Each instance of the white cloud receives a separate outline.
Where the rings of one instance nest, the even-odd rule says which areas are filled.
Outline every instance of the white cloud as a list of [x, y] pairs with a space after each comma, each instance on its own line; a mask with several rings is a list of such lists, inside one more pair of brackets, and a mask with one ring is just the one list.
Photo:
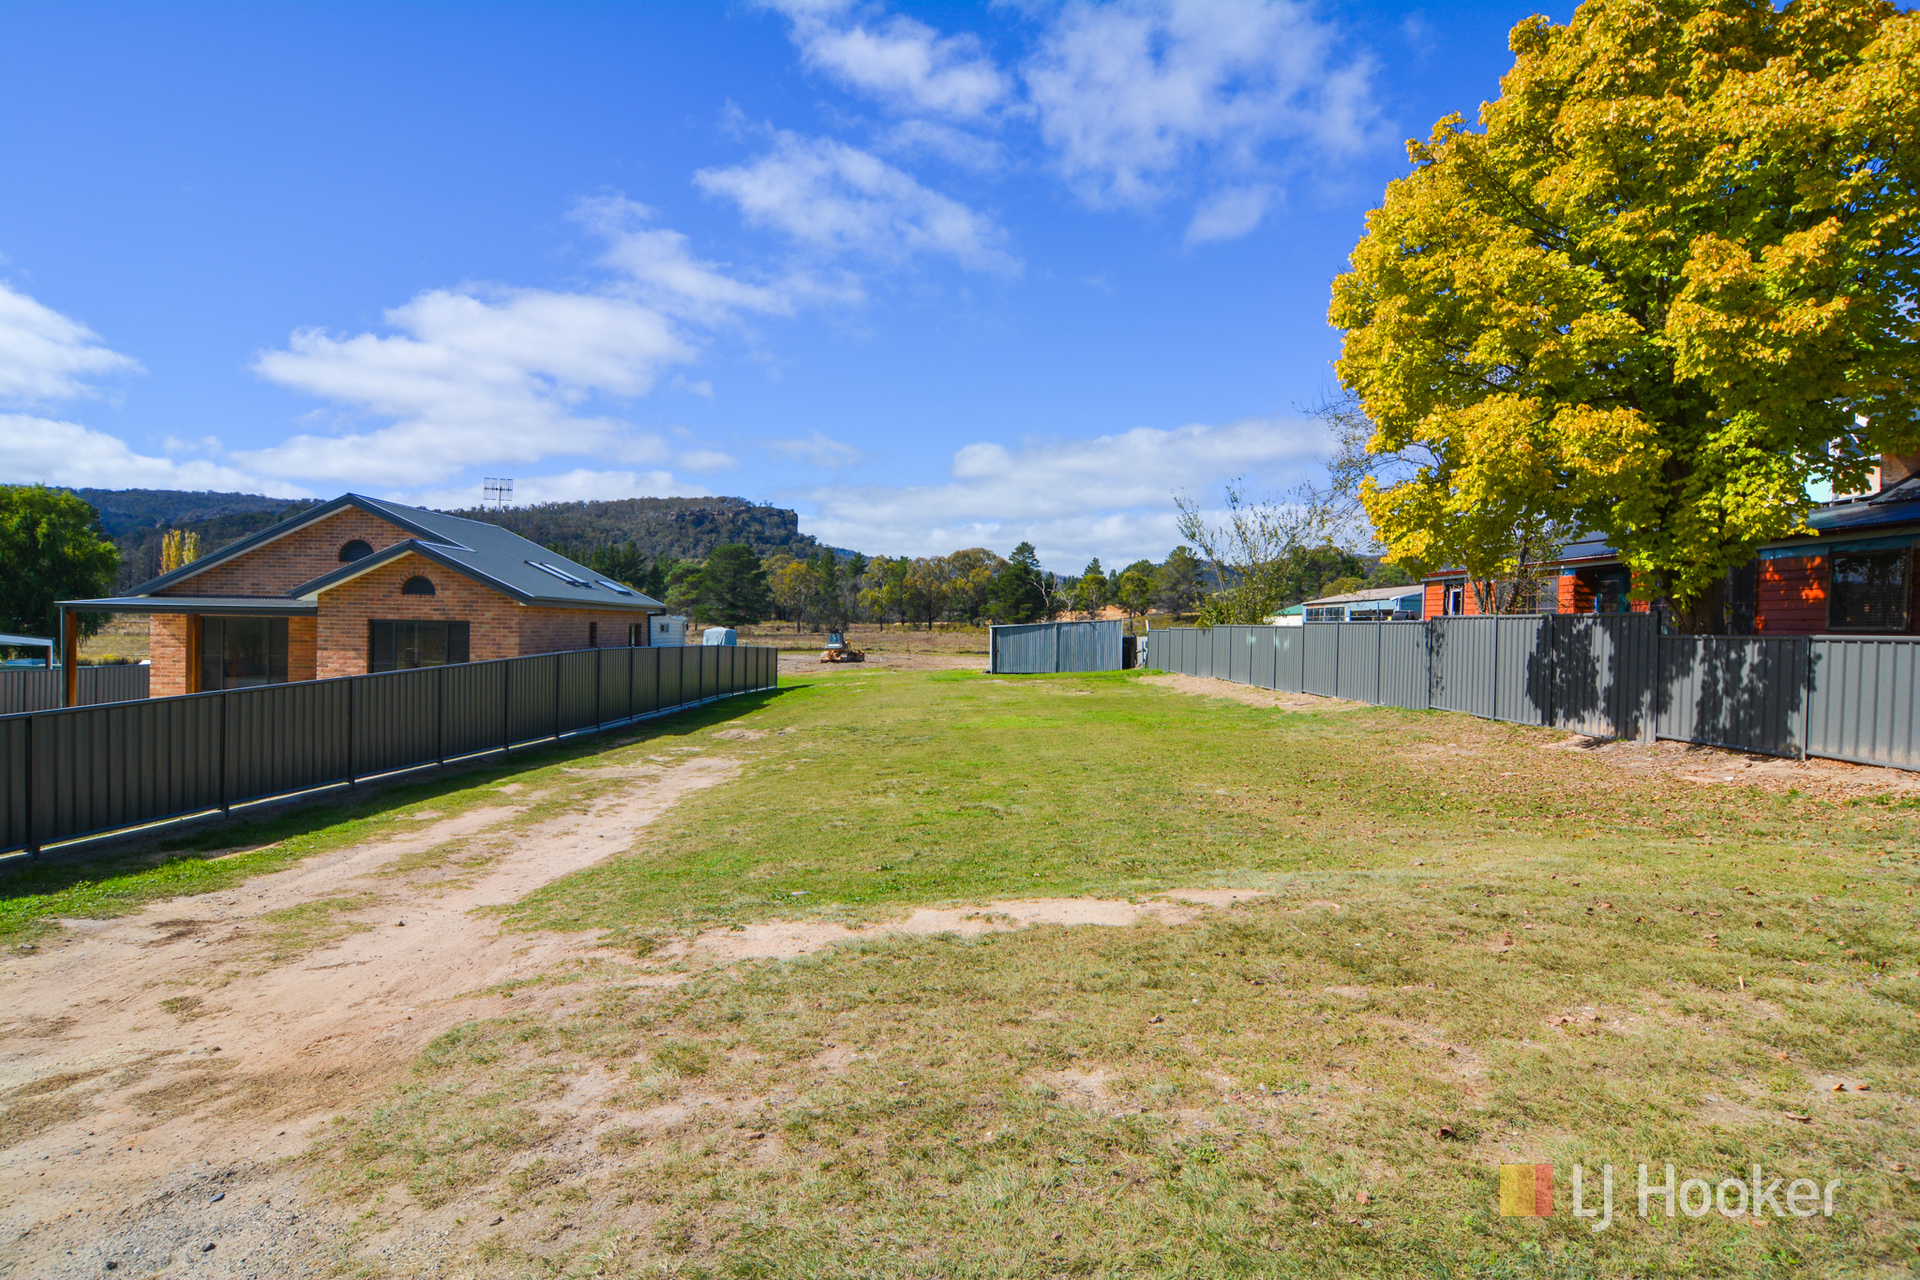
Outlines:
[[382, 485], [401, 475], [414, 483], [441, 480], [479, 463], [529, 462], [560, 454], [604, 453], [640, 462], [659, 451], [616, 420], [576, 416], [572, 408], [592, 395], [633, 396], [648, 391], [662, 367], [691, 360], [695, 353], [662, 313], [624, 298], [534, 290], [432, 291], [385, 313], [396, 334], [335, 337], [316, 330], [297, 331], [286, 349], [261, 353], [253, 367], [272, 381], [394, 422], [371, 431], [296, 436], [275, 447], [235, 455], [246, 464], [269, 474]]
[[686, 451], [677, 456], [677, 463], [687, 470], [697, 473], [709, 473], [733, 469], [738, 465], [737, 460], [731, 455], [723, 451], [701, 448]]
[[1188, 226], [1185, 237], [1188, 244], [1237, 238], [1251, 232], [1265, 216], [1277, 193], [1271, 185], [1260, 184], [1251, 186], [1232, 188], [1216, 194], [1201, 205]]
[[1260, 169], [1270, 143], [1293, 140], [1323, 153], [1348, 152], [1365, 142], [1372, 121], [1371, 65], [1363, 56], [1342, 61], [1334, 31], [1296, 0], [1252, 0], [1227, 5], [1194, 0], [1129, 0], [1114, 5], [1070, 4], [1055, 18], [1023, 73], [1043, 138], [1056, 153], [1063, 174], [1085, 200], [1099, 206], [1152, 204], [1172, 193], [1177, 175], [1196, 163], [1234, 173]]
[[808, 437], [768, 441], [766, 447], [770, 453], [823, 469], [836, 469], [854, 465], [865, 459], [866, 455], [856, 447], [833, 439], [816, 429]]
[[1006, 99], [1011, 84], [973, 35], [946, 36], [918, 21], [897, 15], [870, 25], [853, 15], [850, 6], [840, 3], [810, 3], [805, 0], [772, 0], [792, 21], [792, 36], [806, 65], [899, 110], [931, 113], [964, 119], [978, 118]]
[[48, 307], [0, 282], [0, 402], [18, 405], [67, 399], [94, 393], [86, 378], [141, 370], [140, 364], [131, 358], [106, 348], [87, 326]]
[[0, 475], [10, 482], [42, 482], [65, 487], [148, 488], [253, 492], [286, 497], [307, 496], [307, 491], [294, 484], [265, 479], [246, 471], [205, 460], [183, 460], [139, 454], [119, 438], [76, 423], [20, 414], [0, 414]]
[[807, 138], [781, 130], [775, 134], [773, 150], [744, 165], [698, 171], [694, 180], [706, 193], [733, 199], [749, 222], [781, 231], [799, 242], [830, 254], [853, 253], [897, 260], [920, 252], [948, 256], [973, 269], [1013, 275], [1020, 265], [1005, 247], [1007, 235], [994, 221], [961, 203], [922, 186], [910, 176], [866, 152], [831, 139]]
[[1033, 541], [1050, 567], [1078, 569], [1091, 556], [1159, 559], [1178, 542], [1173, 496], [1177, 492], [1210, 493], [1226, 480], [1244, 474], [1262, 475], [1278, 489], [1317, 462], [1324, 450], [1324, 434], [1316, 424], [1290, 420], [1252, 419], [1222, 426], [1191, 425], [1171, 430], [1143, 428], [1087, 440], [1025, 443], [1015, 450], [991, 441], [967, 445], [954, 453], [949, 483], [923, 486], [831, 485], [807, 493], [818, 512], [805, 520], [806, 530], [828, 543], [876, 553], [944, 554], [962, 546], [985, 545], [1004, 554], [1021, 540]]
[[576, 208], [576, 217], [609, 241], [603, 261], [630, 279], [644, 301], [665, 312], [713, 323], [736, 311], [790, 315], [794, 305], [792, 289], [746, 282], [729, 275], [720, 265], [694, 258], [686, 235], [670, 229], [648, 227], [654, 211], [621, 196], [582, 201]]

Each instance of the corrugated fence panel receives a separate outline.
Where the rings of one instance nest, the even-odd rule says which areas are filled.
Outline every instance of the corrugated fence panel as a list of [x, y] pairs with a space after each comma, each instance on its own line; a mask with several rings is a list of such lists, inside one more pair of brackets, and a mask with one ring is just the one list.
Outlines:
[[658, 708], [664, 711], [683, 705], [687, 699], [682, 694], [683, 674], [687, 665], [688, 649], [684, 647], [668, 647], [660, 649]]
[[508, 692], [508, 737], [514, 745], [554, 736], [557, 732], [556, 700], [559, 655], [549, 654], [512, 660]]
[[1304, 628], [1300, 627], [1275, 628], [1276, 662], [1276, 685], [1278, 689], [1295, 692], [1304, 692], [1304, 664], [1306, 645]]
[[1553, 635], [1548, 618], [1534, 615], [1492, 618], [1495, 652], [1494, 719], [1543, 727], [1551, 722], [1553, 690]]
[[136, 825], [169, 816], [215, 808], [221, 803], [221, 693], [37, 713], [32, 717], [32, 843], [44, 843], [69, 836]]
[[1659, 666], [1653, 698], [1657, 736], [1777, 755], [1799, 755], [1805, 706], [1804, 685], [1811, 642], [1809, 638], [1663, 636], [1658, 640]]
[[[767, 649], [593, 650], [29, 713], [0, 718], [0, 849], [38, 846], [412, 767], [550, 737], [558, 729], [618, 722], [688, 700], [777, 684], [777, 655]], [[670, 671], [675, 697], [671, 702], [658, 697], [660, 670]]]
[[1430, 681], [1425, 624], [1418, 622], [1386, 622], [1380, 624], [1378, 702], [1383, 705], [1409, 709], [1427, 710], [1430, 705]]
[[1380, 623], [1334, 623], [1338, 651], [1335, 682], [1336, 696], [1360, 702], [1375, 703], [1379, 701]]
[[993, 626], [990, 631], [991, 669], [995, 674], [1039, 674], [1054, 672], [1056, 659], [1054, 632], [1049, 624], [1009, 624]]
[[101, 705], [118, 702], [141, 700], [149, 698], [151, 667], [146, 665], [129, 664], [105, 666], [85, 667], [80, 669], [79, 694], [81, 705]]
[[[64, 699], [64, 669], [39, 667], [35, 668], [0, 668], [0, 715], [17, 714], [39, 710], [59, 709]], [[143, 665], [128, 664], [104, 666], [82, 666], [77, 674], [79, 705], [86, 706], [145, 699], [149, 696], [151, 667]]]
[[600, 723], [608, 723], [629, 718], [634, 713], [630, 703], [632, 666], [631, 650], [623, 648], [598, 650], [600, 669], [598, 675], [599, 701], [596, 719]]
[[1339, 623], [1309, 623], [1301, 628], [1304, 635], [1304, 692], [1321, 696], [1336, 697], [1339, 654]]
[[1252, 648], [1254, 627], [1240, 625], [1222, 629], [1229, 632], [1227, 679], [1235, 683], [1252, 684]]
[[571, 732], [594, 726], [598, 720], [598, 680], [601, 650], [587, 650], [559, 654], [559, 727], [562, 732]]
[[29, 811], [28, 793], [29, 773], [28, 759], [30, 722], [25, 716], [0, 720], [0, 849], [11, 849], [23, 846], [29, 841], [27, 822]]
[[1554, 724], [1589, 737], [1651, 739], [1654, 726], [1646, 717], [1658, 662], [1658, 626], [1651, 614], [1559, 615], [1551, 620], [1554, 636]]
[[1252, 628], [1253, 642], [1251, 651], [1252, 683], [1259, 687], [1273, 690], [1276, 686], [1277, 652], [1279, 628], [1271, 627]]
[[1119, 620], [998, 625], [991, 628], [991, 671], [1001, 674], [1041, 674], [1059, 672], [1115, 671], [1121, 669], [1123, 625]]
[[1495, 633], [1491, 626], [1495, 619], [1452, 617], [1430, 621], [1432, 707], [1494, 719], [1495, 705]]
[[633, 710], [636, 715], [649, 714], [659, 710], [662, 705], [660, 697], [660, 674], [663, 649], [654, 647], [631, 649], [633, 693]]
[[1857, 762], [1914, 769], [1920, 766], [1920, 641], [1902, 638], [1823, 637], [1811, 642], [1811, 694], [1806, 722], [1806, 746], [1809, 753]]
[[444, 683], [442, 704], [445, 718], [442, 730], [442, 749], [448, 759], [500, 749], [506, 744], [508, 718], [507, 695], [510, 664], [516, 660], [499, 660], [479, 663], [461, 664], [442, 668]]
[[440, 689], [438, 669], [430, 667], [351, 677], [352, 770], [355, 777], [365, 777], [437, 760], [439, 748], [438, 710]]
[[227, 774], [226, 798], [228, 803], [317, 787], [346, 780], [349, 775], [348, 704], [349, 681], [296, 682], [234, 691], [222, 695], [227, 739], [224, 755]]

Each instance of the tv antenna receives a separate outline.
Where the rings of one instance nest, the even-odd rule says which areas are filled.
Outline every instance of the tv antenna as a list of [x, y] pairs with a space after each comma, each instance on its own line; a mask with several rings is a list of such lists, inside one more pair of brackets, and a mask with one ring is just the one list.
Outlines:
[[514, 479], [510, 477], [484, 477], [482, 510], [490, 506], [494, 509], [502, 511], [512, 502]]

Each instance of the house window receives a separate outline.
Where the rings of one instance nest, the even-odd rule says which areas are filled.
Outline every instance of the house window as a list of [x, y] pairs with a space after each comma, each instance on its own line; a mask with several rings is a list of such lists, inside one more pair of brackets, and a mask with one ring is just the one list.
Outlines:
[[1833, 555], [1829, 595], [1829, 627], [1834, 630], [1899, 632], [1907, 629], [1909, 617], [1911, 552], [1904, 549]]
[[423, 576], [415, 576], [406, 580], [401, 587], [401, 594], [413, 596], [434, 596], [436, 592], [434, 584], [431, 580]]
[[364, 558], [372, 554], [372, 548], [366, 540], [354, 539], [347, 542], [339, 549], [338, 558], [340, 562], [345, 563]]
[[1631, 612], [1631, 574], [1624, 566], [1597, 570], [1582, 570], [1580, 576], [1592, 592], [1592, 612], [1602, 614]]
[[590, 621], [588, 632], [587, 647], [592, 648], [598, 647], [597, 621]]
[[201, 618], [200, 677], [199, 689], [204, 692], [287, 683], [288, 622], [286, 618], [205, 617]]
[[1448, 615], [1460, 615], [1465, 613], [1465, 587], [1463, 582], [1446, 586], [1444, 596], [1444, 613]]
[[470, 623], [463, 621], [369, 620], [369, 672], [378, 672], [468, 662], [469, 658]]

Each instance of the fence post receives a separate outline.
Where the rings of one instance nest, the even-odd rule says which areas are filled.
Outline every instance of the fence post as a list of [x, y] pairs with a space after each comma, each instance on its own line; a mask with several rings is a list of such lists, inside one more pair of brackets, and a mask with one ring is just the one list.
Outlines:
[[629, 723], [635, 716], [634, 705], [635, 665], [637, 658], [637, 650], [631, 646], [627, 650], [628, 677], [627, 682], [629, 694], [628, 699], [628, 711], [626, 719]]
[[1814, 659], [1813, 638], [1804, 640], [1806, 656], [1804, 671], [1802, 695], [1799, 758], [1804, 762], [1808, 756], [1807, 743], [1810, 724], [1810, 708], [1814, 685]]
[[562, 655], [555, 654], [555, 676], [553, 686], [553, 736], [555, 743], [560, 740], [562, 732], [562, 711], [561, 704], [563, 665]]
[[503, 757], [510, 755], [512, 734], [511, 711], [511, 676], [515, 663], [514, 659], [505, 659], [503, 663], [503, 725], [502, 745]]
[[352, 788], [357, 787], [357, 773], [355, 756], [356, 736], [356, 714], [358, 677], [348, 677], [347, 682], [346, 764], [348, 785]]
[[595, 697], [595, 724], [596, 728], [605, 723], [601, 714], [603, 707], [602, 703], [604, 688], [603, 680], [604, 672], [604, 651], [596, 645], [595, 650], [596, 658]]
[[223, 691], [219, 695], [219, 705], [220, 741], [218, 761], [219, 789], [219, 804], [223, 816], [230, 816], [229, 753], [229, 741], [231, 730], [231, 700], [227, 692]]
[[436, 679], [436, 746], [437, 762], [440, 767], [445, 768], [445, 723], [447, 666], [443, 664]]
[[25, 752], [24, 773], [25, 783], [24, 814], [26, 846], [29, 857], [36, 858], [40, 855], [40, 843], [37, 835], [35, 796], [36, 785], [35, 774], [35, 735], [34, 730], [37, 717], [29, 714], [25, 723]]
[[1381, 690], [1382, 682], [1382, 671], [1384, 664], [1384, 620], [1376, 619], [1375, 664], [1375, 685], [1372, 703], [1377, 706], [1382, 704]]

